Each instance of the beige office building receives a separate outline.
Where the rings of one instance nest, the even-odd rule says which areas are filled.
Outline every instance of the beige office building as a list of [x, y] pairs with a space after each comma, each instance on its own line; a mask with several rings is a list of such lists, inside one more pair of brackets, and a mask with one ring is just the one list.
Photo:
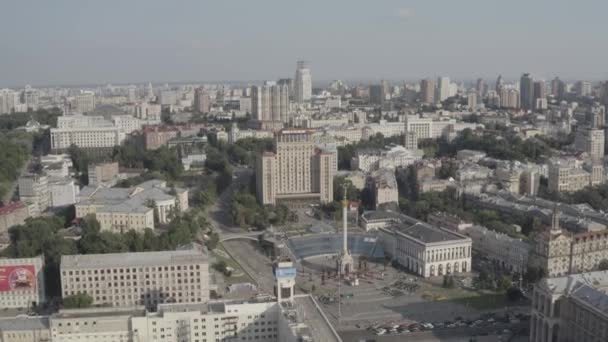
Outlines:
[[94, 300], [94, 305], [104, 305], [122, 307], [138, 305], [144, 305], [149, 308], [153, 308], [160, 303], [182, 303], [205, 302], [209, 299], [209, 275], [207, 254], [199, 247], [194, 245], [187, 249], [173, 251], [78, 255], [64, 255], [61, 259], [61, 288], [63, 297], [84, 293], [89, 294]]
[[263, 204], [274, 204], [282, 202], [316, 202], [327, 203], [333, 201], [333, 178], [337, 171], [337, 151], [315, 145], [311, 131], [305, 130], [282, 130], [275, 135], [275, 152], [263, 152], [256, 160], [256, 182], [258, 201]]

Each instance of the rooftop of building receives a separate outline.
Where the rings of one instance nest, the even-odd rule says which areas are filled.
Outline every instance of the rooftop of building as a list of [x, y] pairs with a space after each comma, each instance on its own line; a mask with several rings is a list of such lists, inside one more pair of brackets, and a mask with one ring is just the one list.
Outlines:
[[51, 315], [52, 319], [90, 318], [110, 318], [120, 316], [144, 316], [146, 312], [144, 306], [134, 306], [132, 307], [101, 307], [78, 309], [63, 309], [58, 312]]
[[395, 212], [391, 211], [387, 211], [369, 210], [371, 211], [366, 211], [361, 215], [361, 219], [365, 221], [381, 221], [398, 220], [401, 215], [402, 214]]
[[27, 317], [4, 318], [0, 319], [0, 331], [20, 331], [43, 330], [49, 330], [49, 316], [33, 317]]
[[0, 208], [0, 215], [6, 215], [11, 213], [19, 209], [26, 208], [25, 204], [21, 202], [10, 202], [5, 205], [1, 207]]
[[122, 267], [126, 268], [142, 266], [147, 266], [172, 265], [182, 263], [204, 263], [208, 262], [208, 255], [202, 249], [196, 248], [191, 249], [170, 251], [146, 252], [124, 253], [96, 254], [80, 255], [65, 255], [61, 257], [61, 268], [68, 268], [72, 269], [85, 268], [113, 268]]
[[605, 290], [608, 289], [608, 271], [593, 271], [595, 272], [590, 272], [568, 275], [560, 277], [549, 278], [545, 278], [539, 282], [538, 286], [548, 289], [551, 293], [555, 295], [559, 294], [566, 295], [571, 293], [582, 286], [586, 285], [591, 287]]
[[608, 317], [608, 294], [593, 287], [587, 285], [583, 285], [572, 293], [572, 297], [576, 299], [590, 307], [600, 312], [604, 315]]
[[176, 188], [170, 188], [166, 187], [166, 182], [159, 180], [150, 180], [130, 188], [108, 188], [101, 186], [96, 187], [86, 186], [81, 190], [78, 196], [81, 200], [75, 205], [90, 205], [103, 207], [99, 211], [120, 212], [146, 212], [150, 210], [149, 201], [154, 201], [156, 202], [170, 200], [174, 198], [173, 191], [177, 194], [185, 193], [186, 189]]
[[466, 237], [448, 230], [444, 229], [419, 221], [414, 223], [408, 222], [399, 223], [392, 226], [396, 231], [403, 234], [416, 239], [424, 243], [435, 243], [448, 241], [463, 240], [469, 239]]

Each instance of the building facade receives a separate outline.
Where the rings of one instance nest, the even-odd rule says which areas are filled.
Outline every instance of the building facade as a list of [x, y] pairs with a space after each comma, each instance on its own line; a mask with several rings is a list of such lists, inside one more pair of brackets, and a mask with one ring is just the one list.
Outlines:
[[310, 102], [312, 95], [312, 80], [311, 76], [310, 63], [306, 61], [298, 61], [295, 75], [294, 84], [294, 88], [295, 102], [299, 104], [304, 104]]
[[275, 151], [261, 153], [256, 160], [256, 185], [258, 200], [263, 204], [275, 204], [279, 202], [289, 202], [308, 201], [326, 203], [333, 201], [333, 178], [337, 171], [337, 151], [318, 147], [314, 143], [311, 130], [291, 130], [282, 130], [275, 135]]
[[408, 270], [426, 278], [451, 274], [469, 272], [471, 267], [471, 254], [472, 242], [470, 238], [455, 232], [428, 224], [405, 215], [401, 215], [396, 219], [392, 216], [387, 226], [378, 228], [379, 234], [385, 253]]
[[21, 202], [31, 204], [29, 214], [32, 216], [39, 216], [50, 206], [50, 200], [48, 178], [46, 175], [32, 174], [22, 175], [18, 180], [19, 197]]
[[61, 257], [61, 289], [63, 297], [74, 295], [81, 293], [86, 293], [92, 297], [95, 305], [106, 305], [120, 307], [143, 305], [149, 308], [154, 308], [160, 303], [197, 303], [209, 301], [209, 279], [208, 258], [206, 253], [199, 247], [195, 246], [190, 249], [171, 251], [105, 254], [91, 255], [65, 255]]
[[532, 305], [530, 325], [530, 342], [571, 342], [586, 341], [599, 342], [608, 340], [608, 308], [606, 304], [608, 300], [606, 293], [608, 289], [608, 271], [598, 271], [552, 278], [545, 278], [535, 285], [532, 297]]

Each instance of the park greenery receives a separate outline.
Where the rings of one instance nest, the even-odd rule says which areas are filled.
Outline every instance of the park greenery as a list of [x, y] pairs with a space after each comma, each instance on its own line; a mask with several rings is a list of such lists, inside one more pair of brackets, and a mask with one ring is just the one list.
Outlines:
[[94, 156], [87, 151], [75, 145], [70, 146], [68, 152], [73, 162], [74, 168], [77, 173], [82, 184], [88, 184], [88, 166], [93, 163], [107, 161], [117, 161], [121, 167], [135, 169], [141, 169], [145, 170], [140, 176], [133, 179], [123, 181], [119, 186], [126, 187], [141, 183], [146, 180], [159, 178], [169, 181], [176, 181], [183, 173], [183, 168], [177, 149], [163, 146], [155, 150], [147, 150], [140, 144], [131, 140], [127, 140], [124, 145], [115, 146], [110, 157]]
[[547, 187], [547, 179], [543, 177], [539, 189], [539, 196], [549, 200], [572, 204], [586, 203], [594, 209], [597, 210], [608, 211], [608, 184], [605, 183], [593, 186], [589, 186], [577, 191], [569, 193], [565, 192], [560, 193], [550, 192]]
[[33, 118], [44, 125], [56, 125], [57, 118], [62, 112], [57, 108], [49, 110], [41, 110], [25, 113], [13, 113], [0, 116], [0, 203], [7, 197], [20, 173], [32, 154], [41, 154], [47, 152], [49, 148], [49, 141], [47, 132], [35, 133], [28, 133], [16, 130], [19, 127], [25, 126], [28, 121]]
[[66, 239], [63, 235], [63, 229], [66, 225], [65, 220], [58, 216], [48, 217], [29, 218], [23, 225], [14, 226], [9, 229], [10, 245], [2, 252], [2, 256], [15, 258], [32, 257], [43, 255], [45, 259], [45, 277], [47, 293], [58, 296], [60, 287], [59, 267], [61, 255], [80, 254], [95, 254], [171, 250], [194, 241], [202, 241], [199, 237], [204, 234], [208, 236], [207, 241], [207, 248], [214, 249], [220, 239], [211, 229], [206, 219], [196, 210], [188, 213], [175, 217], [173, 221], [158, 231], [147, 229], [143, 232], [129, 231], [123, 234], [106, 231], [101, 231], [99, 223], [92, 217], [86, 217], [80, 225], [81, 235], [79, 240]]
[[233, 195], [230, 206], [233, 222], [237, 225], [244, 228], [252, 227], [258, 230], [263, 230], [270, 225], [283, 225], [289, 222], [297, 222], [297, 215], [291, 211], [284, 205], [260, 205], [253, 194], [243, 191], [239, 191]]
[[0, 132], [0, 202], [7, 195], [13, 184], [19, 176], [20, 172], [31, 155], [32, 143], [31, 135], [23, 132], [11, 131], [13, 132]]
[[442, 157], [455, 157], [458, 151], [465, 149], [484, 151], [489, 157], [505, 160], [515, 160], [523, 162], [542, 162], [553, 155], [553, 150], [549, 143], [543, 140], [536, 138], [523, 139], [517, 135], [505, 132], [477, 132], [470, 129], [464, 129], [455, 139], [450, 142], [443, 139], [437, 140], [426, 140], [421, 143], [422, 147], [429, 156]]

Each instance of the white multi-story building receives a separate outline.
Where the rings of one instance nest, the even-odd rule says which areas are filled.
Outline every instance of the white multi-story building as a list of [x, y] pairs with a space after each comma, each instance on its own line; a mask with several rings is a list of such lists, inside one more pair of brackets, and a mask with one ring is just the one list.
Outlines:
[[76, 198], [79, 191], [79, 187], [75, 183], [73, 179], [61, 177], [63, 178], [50, 177], [48, 181], [48, 191], [50, 199], [49, 205], [53, 208], [57, 208], [64, 207], [72, 205], [76, 203]]
[[296, 296], [293, 304], [285, 305], [272, 300], [254, 300], [250, 302], [234, 301], [215, 301], [207, 303], [192, 303], [160, 304], [157, 311], [145, 311], [142, 307], [120, 308], [95, 308], [62, 310], [50, 316], [19, 318], [0, 320], [0, 334], [6, 333], [19, 339], [4, 339], [3, 342], [70, 342], [77, 341], [100, 342], [200, 342], [223, 341], [295, 342], [308, 341], [340, 342], [341, 340], [312, 297], [308, 296]]
[[50, 206], [50, 199], [48, 181], [48, 177], [45, 175], [32, 174], [22, 175], [18, 180], [19, 197], [21, 201], [30, 205], [29, 214], [34, 217], [39, 216]]
[[91, 111], [95, 109], [96, 104], [95, 95], [92, 91], [82, 91], [81, 93], [75, 96], [72, 102], [72, 108], [75, 112], [82, 113], [86, 113]]
[[161, 105], [157, 104], [153, 104], [145, 102], [136, 104], [133, 108], [134, 113], [133, 113], [135, 117], [143, 121], [148, 125], [156, 125], [161, 123]]
[[389, 222], [386, 226], [378, 228], [380, 236], [385, 252], [406, 269], [425, 278], [430, 277], [466, 272], [470, 271], [472, 242], [470, 238], [455, 232], [428, 224], [405, 215], [399, 215], [398, 218], [392, 217], [388, 218]]
[[273, 138], [275, 134], [271, 131], [267, 130], [255, 130], [249, 129], [243, 130], [239, 129], [237, 125], [234, 123], [228, 135], [228, 140], [229, 144], [233, 144], [242, 139], [249, 138], [263, 139], [268, 138]]
[[[51, 140], [51, 149], [56, 150], [63, 150], [69, 148], [72, 144], [82, 148], [110, 148], [121, 144], [124, 140], [126, 136], [123, 128], [108, 120], [101, 116], [94, 116], [74, 115], [72, 116], [62, 116], [58, 118], [57, 128], [51, 128], [50, 132]], [[118, 119], [119, 123], [124, 123], [129, 128], [131, 124], [130, 120], [122, 120]]]
[[439, 101], [443, 101], [449, 97], [450, 97], [450, 78], [448, 77], [441, 77], [439, 78], [438, 79], [438, 88], [437, 86], [438, 97]]
[[374, 195], [374, 200], [376, 208], [384, 204], [391, 203], [398, 203], [399, 196], [397, 183], [394, 171], [387, 169], [380, 169], [372, 172], [368, 180], [368, 185]]
[[0, 307], [5, 308], [19, 308], [28, 309], [36, 305], [40, 305], [45, 302], [44, 266], [45, 262], [43, 256], [29, 258], [0, 258]]
[[410, 165], [414, 163], [418, 160], [422, 159], [423, 153], [421, 150], [409, 150], [399, 145], [391, 145], [384, 149], [361, 149], [356, 151], [356, 155], [351, 162], [352, 169], [357, 169], [365, 172], [369, 172], [384, 168], [393, 170], [398, 167]]
[[194, 245], [184, 249], [173, 251], [126, 253], [78, 255], [65, 255], [61, 257], [61, 289], [63, 298], [80, 293], [86, 293], [92, 297], [95, 305], [106, 305], [123, 307], [140, 305], [144, 305], [149, 308], [154, 308], [160, 303], [199, 303], [209, 301], [209, 281], [208, 256], [202, 247]]

